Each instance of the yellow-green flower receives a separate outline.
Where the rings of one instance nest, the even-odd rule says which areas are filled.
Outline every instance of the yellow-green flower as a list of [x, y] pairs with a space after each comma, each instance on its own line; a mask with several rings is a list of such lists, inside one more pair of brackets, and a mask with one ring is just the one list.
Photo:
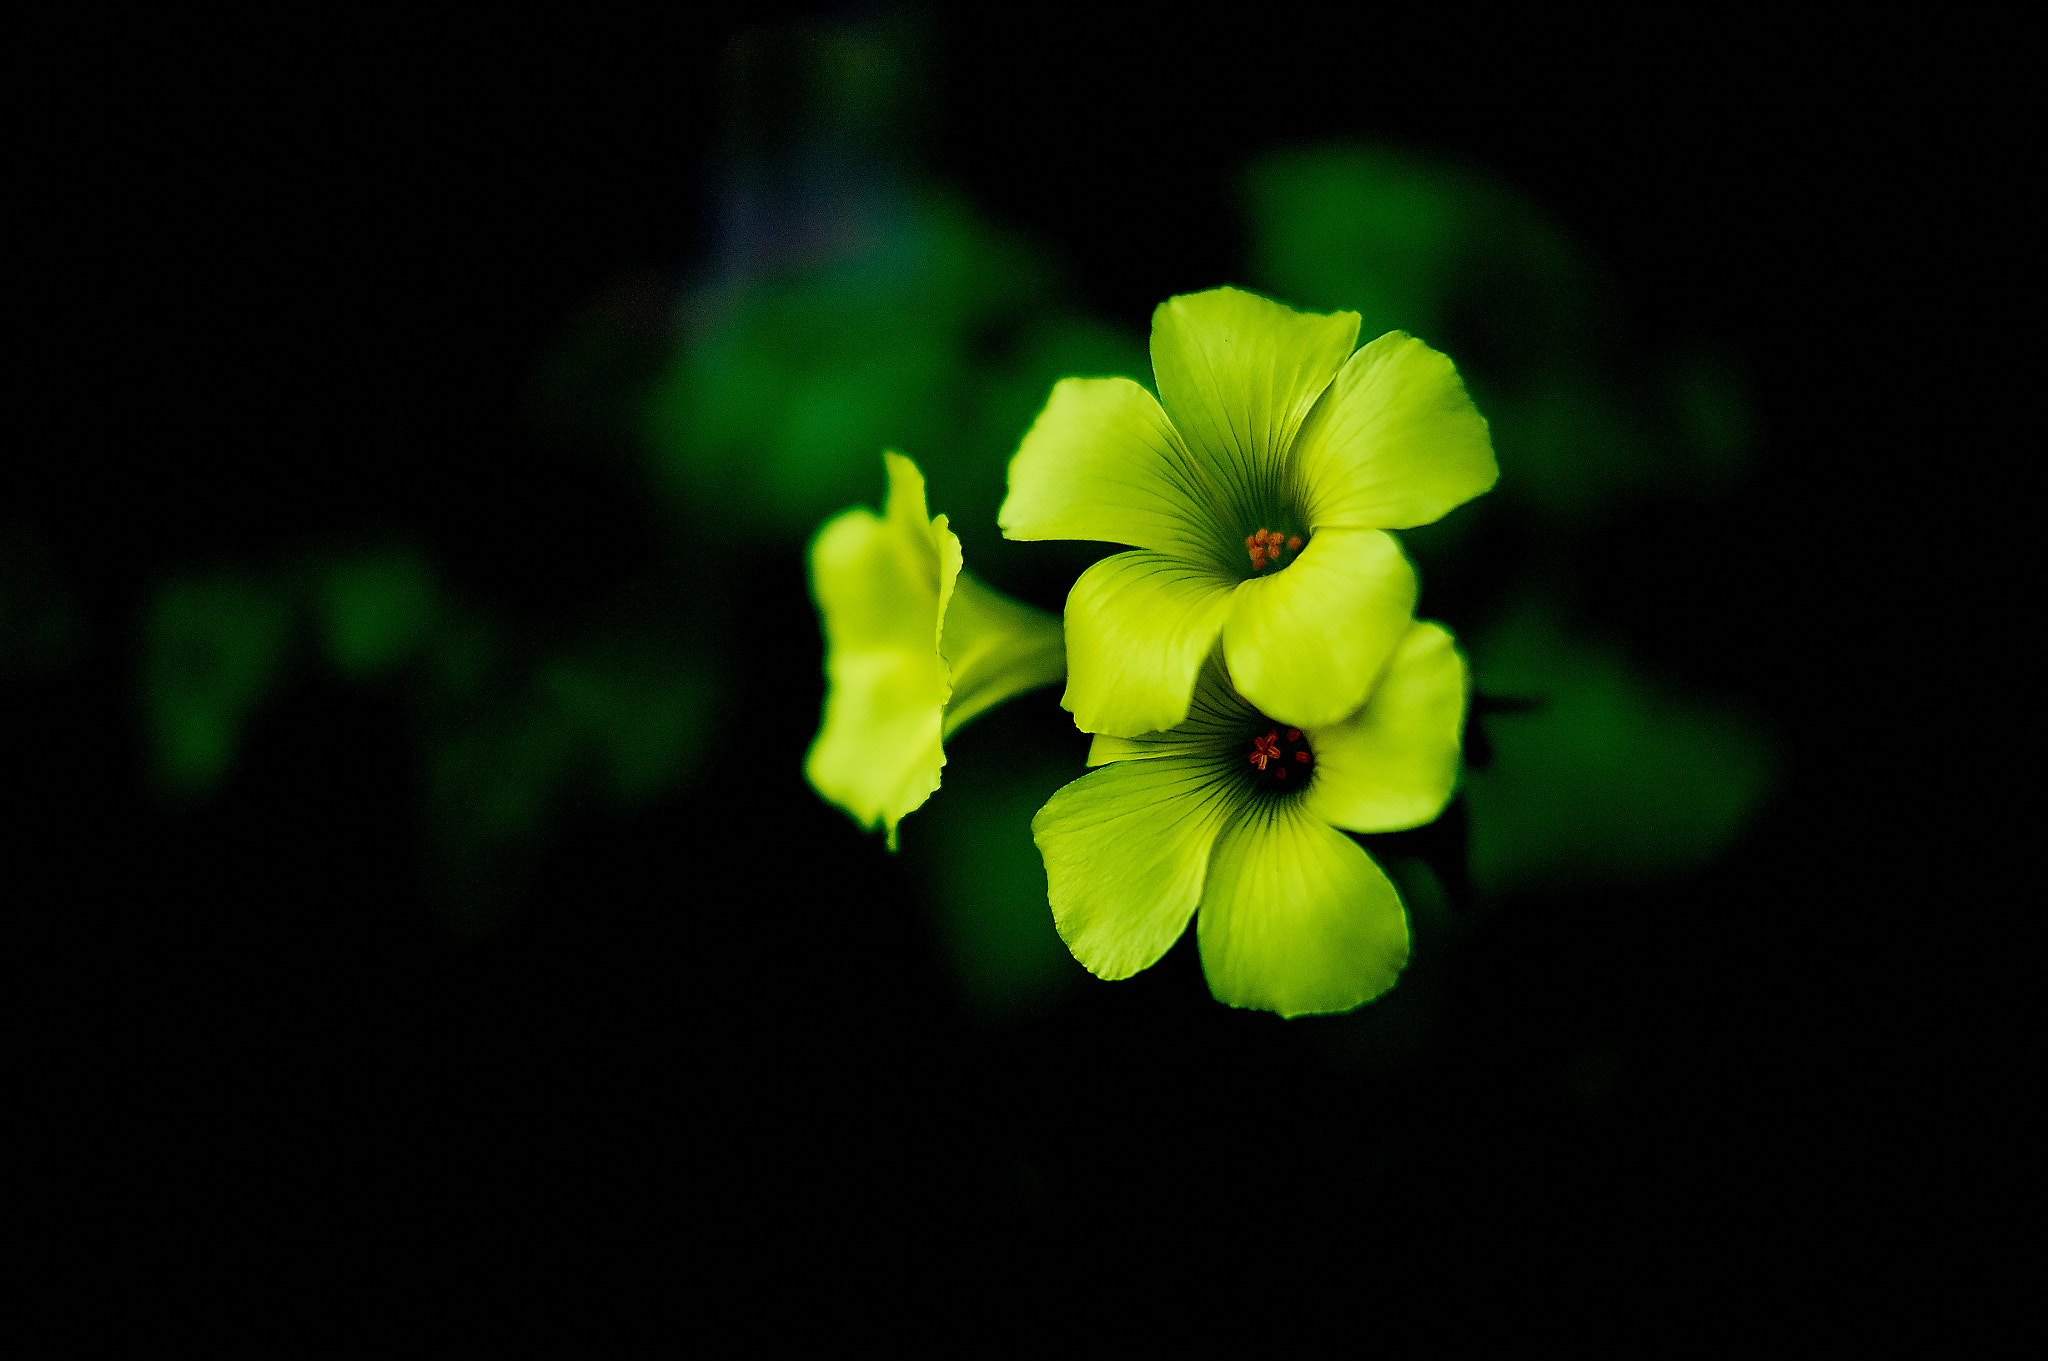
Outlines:
[[1189, 717], [1172, 730], [1131, 738], [1097, 735], [1088, 762], [1103, 767], [1060, 789], [1033, 820], [1033, 832], [1046, 864], [1051, 904], [1060, 934], [1081, 964], [1105, 979], [1127, 978], [1159, 960], [1197, 912], [1200, 956], [1214, 996], [1231, 1005], [1295, 1015], [1349, 1010], [1391, 987], [1408, 958], [1409, 932], [1398, 892], [1362, 847], [1341, 831], [1380, 832], [1419, 826], [1440, 814], [1455, 786], [1469, 671], [1447, 632], [1436, 624], [1409, 622], [1365, 706], [1333, 725], [1296, 727], [1268, 716], [1234, 691], [1215, 652], [1197, 674]]
[[1000, 524], [1011, 539], [1094, 539], [1136, 546], [1095, 564], [1075, 583], [1066, 607], [1069, 678], [1064, 703], [1084, 731], [1130, 736], [1174, 727], [1187, 716], [1198, 673], [1219, 637], [1235, 688], [1273, 720], [1309, 727], [1334, 723], [1357, 710], [1409, 624], [1418, 589], [1413, 570], [1389, 530], [1426, 524], [1490, 487], [1498, 475], [1486, 427], [1447, 357], [1399, 331], [1357, 349], [1357, 313], [1307, 314], [1232, 288], [1169, 299], [1154, 314], [1151, 351], [1159, 397], [1127, 379], [1066, 379], [1058, 383], [1012, 462]]
[[1058, 619], [995, 592], [963, 570], [960, 546], [944, 515], [928, 518], [923, 477], [912, 461], [894, 452], [884, 454], [889, 487], [883, 515], [856, 506], [827, 521], [812, 542], [809, 557], [811, 586], [825, 632], [827, 689], [821, 728], [806, 758], [806, 775], [821, 795], [853, 816], [866, 829], [885, 824], [890, 848], [896, 849], [898, 823], [937, 790], [945, 757], [941, 743], [970, 718], [1011, 697], [1059, 679], [1065, 667], [1062, 632]]

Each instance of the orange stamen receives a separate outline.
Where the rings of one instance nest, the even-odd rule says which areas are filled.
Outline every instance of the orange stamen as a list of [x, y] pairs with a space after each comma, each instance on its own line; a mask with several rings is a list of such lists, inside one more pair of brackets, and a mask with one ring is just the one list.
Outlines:
[[1300, 751], [1295, 753], [1295, 758], [1298, 763], [1308, 763], [1311, 759], [1310, 754], [1306, 751]]
[[1291, 742], [1299, 740], [1300, 736], [1300, 730], [1295, 728], [1289, 728], [1287, 735], [1287, 740]]
[[1266, 565], [1280, 566], [1283, 553], [1298, 551], [1305, 543], [1300, 535], [1288, 536], [1278, 531], [1262, 526], [1246, 539], [1246, 546], [1252, 558], [1254, 571], [1262, 571]]

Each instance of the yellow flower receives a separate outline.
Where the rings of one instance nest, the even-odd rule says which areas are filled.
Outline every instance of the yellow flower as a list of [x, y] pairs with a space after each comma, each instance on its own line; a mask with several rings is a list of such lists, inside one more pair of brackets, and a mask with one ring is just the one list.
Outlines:
[[821, 726], [805, 760], [806, 776], [824, 798], [847, 811], [864, 829], [885, 825], [890, 849], [896, 849], [898, 823], [939, 788], [944, 740], [969, 719], [1014, 696], [1060, 679], [1064, 673], [1064, 640], [1058, 619], [992, 590], [963, 570], [960, 545], [943, 516], [927, 517], [924, 479], [912, 460], [892, 452], [883, 454], [890, 489], [882, 516], [855, 506], [825, 523], [808, 552], [811, 586], [825, 632], [827, 693]]
[[1154, 314], [1151, 348], [1159, 398], [1124, 378], [1061, 380], [1012, 461], [1000, 526], [1013, 539], [1095, 539], [1137, 546], [1091, 566], [1072, 589], [1065, 609], [1070, 679], [1063, 701], [1084, 731], [1130, 736], [1174, 727], [1187, 717], [1198, 673], [1219, 637], [1234, 687], [1273, 720], [1303, 726], [1331, 725], [1357, 710], [1409, 626], [1418, 590], [1413, 570], [1388, 530], [1427, 524], [1492, 486], [1498, 475], [1486, 428], [1447, 357], [1399, 331], [1357, 348], [1358, 314], [1309, 315], [1234, 288], [1169, 299]]
[[1097, 735], [1088, 762], [1103, 767], [1060, 789], [1033, 820], [1057, 928], [1079, 962], [1106, 980], [1128, 977], [1156, 963], [1196, 916], [1203, 970], [1218, 1001], [1292, 1015], [1349, 1010], [1393, 986], [1409, 955], [1406, 914], [1393, 884], [1347, 831], [1385, 832], [1423, 825], [1439, 815], [1454, 791], [1470, 675], [1449, 634], [1437, 624], [1410, 622], [1362, 708], [1327, 727], [1293, 726], [1264, 714], [1233, 689], [1216, 652], [1197, 675], [1189, 717], [1171, 730], [1131, 738]]

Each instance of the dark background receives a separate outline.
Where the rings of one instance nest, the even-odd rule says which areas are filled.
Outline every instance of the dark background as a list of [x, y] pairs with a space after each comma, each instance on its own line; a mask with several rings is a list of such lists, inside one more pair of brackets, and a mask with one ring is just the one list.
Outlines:
[[[1713, 868], [1652, 891], [1592, 891], [1450, 910], [1461, 946], [1421, 1057], [1349, 1067], [1302, 1028], [1211, 1004], [1188, 942], [1146, 975], [998, 1025], [962, 1003], [908, 871], [794, 778], [816, 717], [819, 642], [796, 555], [696, 559], [626, 470], [537, 434], [528, 396], [537, 364], [596, 297], [660, 335], [668, 303], [719, 248], [714, 189], [735, 155], [777, 156], [773, 87], [749, 115], [719, 76], [735, 36], [797, 11], [645, 27], [537, 22], [478, 31], [346, 28], [254, 50], [228, 35], [164, 34], [175, 60], [53, 61], [23, 72], [17, 126], [37, 234], [13, 264], [25, 324], [3, 515], [69, 612], [57, 658], [10, 676], [5, 752], [15, 998], [29, 1124], [45, 1138], [28, 1194], [55, 1193], [51, 1252], [80, 1260], [213, 1235], [287, 1254], [352, 1240], [404, 1280], [480, 1281], [502, 1251], [667, 1269], [704, 1250], [758, 1266], [959, 1250], [973, 1264], [1158, 1251], [1556, 1269], [1553, 1253], [1628, 1251], [1632, 1272], [1681, 1274], [1701, 1253], [1764, 1293], [1805, 1289], [1898, 1253], [1919, 1214], [1971, 1203], [1967, 1168], [1924, 1151], [1977, 1085], [1930, 999], [1966, 970], [1927, 861], [1989, 825], [1959, 797], [1947, 729], [1919, 698], [1955, 685], [1935, 550], [1903, 528], [1903, 505], [1959, 499], [1929, 474], [1920, 408], [1887, 393], [1981, 382], [1927, 338], [1969, 281], [1941, 235], [1967, 207], [1971, 165], [1899, 89], [1948, 60], [1887, 36], [1481, 25], [1410, 26], [1376, 17], [1248, 31], [847, 11], [837, 21], [896, 26], [929, 74], [901, 123], [910, 162], [1056, 255], [1083, 306], [1140, 336], [1160, 298], [1243, 277], [1235, 175], [1262, 148], [1359, 133], [1490, 169], [1566, 225], [1612, 272], [1634, 345], [1703, 337], [1742, 359], [1767, 432], [1765, 461], [1732, 506], [1615, 530], [1600, 610], [1655, 656], [1730, 683], [1774, 725], [1787, 771], [1768, 813]], [[408, 716], [397, 697], [304, 679], [254, 719], [231, 779], [197, 803], [153, 793], [139, 707], [138, 622], [159, 582], [196, 564], [274, 561], [365, 529], [427, 545], [454, 588], [543, 637], [647, 578], [715, 637], [724, 692], [696, 779], [630, 814], [565, 812], [498, 917], [454, 925], [423, 891]], [[955, 766], [1078, 740], [1044, 694], [955, 744]], [[1697, 543], [1694, 571], [1634, 572], [1640, 546]], [[1439, 836], [1396, 847], [1457, 874], [1456, 816]]]

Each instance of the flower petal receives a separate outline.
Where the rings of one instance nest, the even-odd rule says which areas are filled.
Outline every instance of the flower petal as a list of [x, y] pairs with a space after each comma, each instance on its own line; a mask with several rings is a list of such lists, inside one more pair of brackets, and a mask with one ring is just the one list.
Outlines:
[[1405, 911], [1391, 882], [1360, 846], [1295, 803], [1264, 799], [1247, 808], [1216, 840], [1197, 930], [1204, 969], [1214, 997], [1233, 1006], [1271, 1010], [1286, 1016], [1349, 1010], [1392, 987], [1409, 956], [1409, 934]]
[[998, 517], [1004, 536], [1018, 540], [1077, 539], [1113, 542], [1206, 559], [1217, 551], [1209, 493], [1202, 488], [1203, 475], [1155, 397], [1127, 378], [1067, 378], [1058, 382], [1009, 465], [1009, 488]]
[[1341, 370], [1303, 425], [1295, 446], [1295, 472], [1304, 495], [1311, 528], [1405, 528], [1427, 524], [1492, 487], [1499, 475], [1485, 418], [1477, 411], [1449, 358], [1404, 333], [1395, 330], [1362, 347]]
[[1315, 780], [1306, 798], [1309, 811], [1326, 822], [1358, 832], [1385, 832], [1419, 826], [1436, 818], [1449, 801], [1457, 782], [1463, 722], [1470, 687], [1469, 672], [1449, 633], [1437, 624], [1413, 623], [1365, 706], [1349, 720], [1307, 733], [1315, 758]]
[[822, 528], [810, 549], [811, 584], [826, 638], [827, 696], [820, 730], [805, 760], [806, 775], [820, 794], [852, 815], [865, 829], [884, 823], [893, 850], [897, 823], [938, 788], [942, 766], [941, 713], [951, 690], [939, 646], [941, 612], [960, 568], [959, 542], [943, 521], [926, 519], [922, 476], [908, 459], [885, 455], [890, 481], [886, 519], [858, 506], [835, 517]]
[[1062, 679], [1065, 673], [1064, 633], [1060, 619], [993, 590], [965, 571], [959, 572], [942, 622], [940, 649], [949, 668], [952, 691], [943, 719], [943, 735], [948, 738], [971, 718], [1021, 693]]
[[1332, 724], [1350, 716], [1363, 704], [1387, 660], [1408, 629], [1419, 588], [1415, 573], [1392, 536], [1376, 531], [1325, 530], [1312, 536], [1294, 563], [1271, 575], [1240, 584], [1223, 635], [1231, 680], [1244, 697], [1272, 719], [1305, 728]]
[[1220, 756], [1246, 744], [1248, 729], [1262, 717], [1230, 686], [1219, 652], [1213, 648], [1197, 676], [1187, 720], [1172, 729], [1144, 733], [1129, 737], [1097, 733], [1091, 743], [1086, 764], [1093, 766], [1119, 761], [1171, 756]]
[[1214, 759], [1174, 757], [1110, 765], [1059, 789], [1032, 821], [1033, 835], [1045, 861], [1049, 896], [1056, 926], [1077, 960], [1105, 979], [1127, 978], [1156, 962], [1181, 934], [1200, 900], [1216, 834], [1243, 797], [1218, 775]]
[[1231, 608], [1233, 581], [1168, 555], [1140, 550], [1114, 555], [1091, 566], [1072, 587], [1065, 611], [1068, 683], [1062, 702], [1082, 730], [1126, 736], [1172, 728], [1187, 718], [1197, 674]]
[[1311, 314], [1230, 287], [1170, 299], [1154, 312], [1150, 349], [1161, 400], [1176, 429], [1222, 492], [1229, 540], [1248, 532], [1276, 506], [1284, 462], [1305, 417], [1356, 346], [1359, 321], [1357, 313]]

